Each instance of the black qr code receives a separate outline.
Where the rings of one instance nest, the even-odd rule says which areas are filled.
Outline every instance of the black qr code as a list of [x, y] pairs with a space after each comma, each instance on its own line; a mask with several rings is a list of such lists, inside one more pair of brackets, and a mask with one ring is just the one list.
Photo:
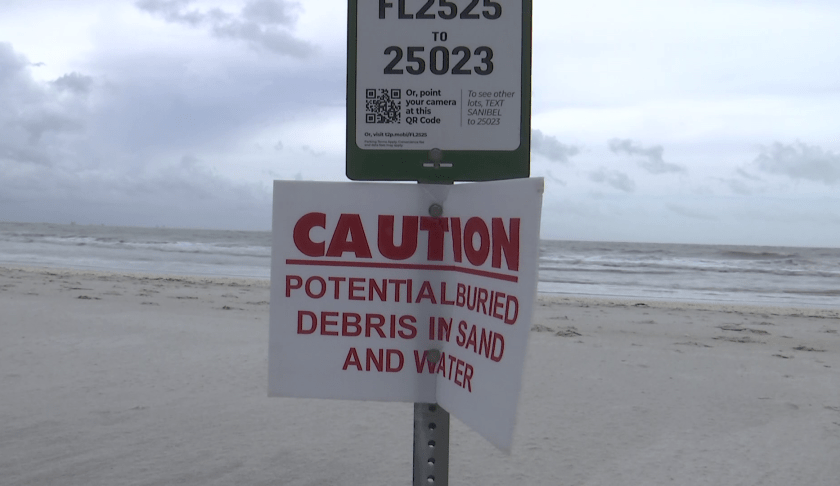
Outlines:
[[366, 89], [365, 112], [365, 123], [377, 124], [401, 123], [401, 89], [379, 89]]

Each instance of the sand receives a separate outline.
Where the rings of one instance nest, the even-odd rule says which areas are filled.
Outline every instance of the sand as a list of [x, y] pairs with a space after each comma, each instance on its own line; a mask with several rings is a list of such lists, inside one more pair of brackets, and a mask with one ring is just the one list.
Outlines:
[[[268, 281], [113, 274], [0, 266], [0, 483], [4, 485], [320, 485], [325, 484], [411, 485], [412, 404], [267, 398]], [[450, 485], [838, 485], [840, 469], [840, 311], [554, 297], [539, 297], [530, 339], [512, 455], [504, 455], [453, 417], [452, 423]]]

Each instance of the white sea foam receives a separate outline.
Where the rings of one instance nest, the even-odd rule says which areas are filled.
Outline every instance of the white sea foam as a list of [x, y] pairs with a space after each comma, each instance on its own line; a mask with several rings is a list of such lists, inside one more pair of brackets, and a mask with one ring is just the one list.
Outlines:
[[[539, 292], [586, 296], [610, 296], [646, 299], [840, 307], [840, 249], [590, 242], [541, 241]], [[271, 234], [260, 232], [15, 223], [0, 223], [0, 263], [112, 271], [184, 275], [269, 278]]]

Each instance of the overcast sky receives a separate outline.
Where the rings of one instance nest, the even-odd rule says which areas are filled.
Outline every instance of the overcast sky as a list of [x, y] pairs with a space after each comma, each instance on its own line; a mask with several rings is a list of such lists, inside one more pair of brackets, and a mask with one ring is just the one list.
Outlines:
[[[346, 32], [346, 0], [3, 0], [0, 4], [0, 221], [16, 221], [269, 230], [272, 179], [344, 180]], [[816, 246], [840, 247], [840, 2], [833, 0], [591, 0], [580, 2], [534, 0], [532, 132], [531, 175], [546, 177], [542, 237], [556, 239]]]

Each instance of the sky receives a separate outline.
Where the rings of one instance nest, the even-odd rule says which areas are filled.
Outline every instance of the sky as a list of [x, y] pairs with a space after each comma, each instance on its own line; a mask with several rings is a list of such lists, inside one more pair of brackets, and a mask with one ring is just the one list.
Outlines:
[[[345, 181], [346, 0], [3, 0], [0, 4], [0, 221], [270, 230], [272, 180]], [[541, 238], [573, 240], [840, 247], [840, 28], [840, 1], [822, 0], [589, 0], [585, 2], [533, 0], [532, 139], [531, 176], [546, 178]]]

